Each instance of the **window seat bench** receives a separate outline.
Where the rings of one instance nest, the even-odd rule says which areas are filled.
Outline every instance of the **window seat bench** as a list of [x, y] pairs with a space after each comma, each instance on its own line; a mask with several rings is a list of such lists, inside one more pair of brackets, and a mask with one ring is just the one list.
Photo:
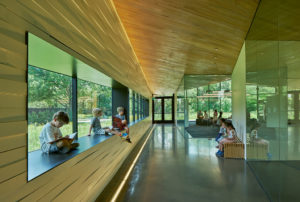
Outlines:
[[93, 136], [88, 136], [80, 137], [77, 141], [80, 145], [78, 148], [66, 154], [57, 154], [59, 153], [48, 154], [44, 153], [40, 150], [36, 150], [28, 153], [28, 181], [29, 181], [57, 166], [70, 159], [79, 154], [100, 143], [108, 139], [113, 136], [97, 135], [91, 135]]

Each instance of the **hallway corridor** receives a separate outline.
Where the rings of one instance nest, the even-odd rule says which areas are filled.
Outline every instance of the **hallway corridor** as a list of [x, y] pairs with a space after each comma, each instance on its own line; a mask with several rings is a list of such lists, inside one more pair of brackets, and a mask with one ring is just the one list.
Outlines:
[[176, 127], [170, 124], [157, 125], [133, 171], [131, 178], [127, 185], [127, 191], [123, 194], [124, 198], [119, 201], [142, 202], [166, 202], [170, 201], [174, 202], [213, 201], [254, 201], [258, 202], [265, 201], [269, 201], [267, 197], [257, 182], [249, 167], [248, 167], [244, 160], [222, 159], [215, 157], [216, 147], [216, 142], [212, 139], [183, 137]]

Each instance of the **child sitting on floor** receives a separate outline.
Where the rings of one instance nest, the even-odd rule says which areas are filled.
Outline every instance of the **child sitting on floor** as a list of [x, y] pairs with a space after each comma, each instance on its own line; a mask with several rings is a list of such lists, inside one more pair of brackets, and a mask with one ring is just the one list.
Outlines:
[[75, 148], [79, 146], [79, 143], [73, 143], [73, 139], [69, 139], [68, 135], [63, 138], [60, 129], [64, 124], [68, 124], [69, 122], [69, 118], [67, 113], [62, 111], [58, 111], [60, 112], [55, 113], [53, 117], [53, 120], [45, 125], [42, 130], [39, 137], [40, 141], [41, 147], [42, 152], [47, 153], [66, 153]]
[[219, 150], [216, 154], [217, 156], [224, 157], [224, 144], [227, 143], [234, 143], [236, 141], [236, 137], [237, 138], [235, 129], [231, 122], [226, 122], [225, 124], [226, 126], [228, 137], [224, 138], [221, 141], [220, 139], [219, 146]]

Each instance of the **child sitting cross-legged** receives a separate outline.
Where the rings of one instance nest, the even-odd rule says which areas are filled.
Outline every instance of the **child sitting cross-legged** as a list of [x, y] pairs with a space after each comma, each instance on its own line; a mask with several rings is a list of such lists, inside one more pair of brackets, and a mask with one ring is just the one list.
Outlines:
[[45, 125], [42, 130], [39, 137], [40, 141], [41, 147], [42, 152], [47, 153], [66, 153], [75, 148], [79, 146], [79, 143], [73, 143], [74, 139], [70, 139], [68, 135], [64, 137], [63, 137], [61, 132], [60, 129], [64, 124], [68, 124], [69, 122], [69, 118], [67, 113], [62, 111], [61, 111], [54, 113], [53, 120]]

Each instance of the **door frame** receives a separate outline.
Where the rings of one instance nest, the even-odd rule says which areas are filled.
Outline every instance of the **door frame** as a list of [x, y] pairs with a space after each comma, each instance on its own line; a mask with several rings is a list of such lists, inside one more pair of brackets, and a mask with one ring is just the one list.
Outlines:
[[[153, 124], [156, 123], [175, 123], [175, 118], [174, 101], [174, 93], [173, 96], [167, 96], [153, 97], [152, 100], [152, 120]], [[171, 99], [172, 101], [172, 120], [164, 120], [165, 111], [164, 106], [164, 102], [165, 104], [164, 100], [166, 99]], [[161, 99], [162, 115], [162, 120], [155, 120], [154, 117], [154, 112], [155, 114], [154, 107], [154, 100], [156, 99]]]

